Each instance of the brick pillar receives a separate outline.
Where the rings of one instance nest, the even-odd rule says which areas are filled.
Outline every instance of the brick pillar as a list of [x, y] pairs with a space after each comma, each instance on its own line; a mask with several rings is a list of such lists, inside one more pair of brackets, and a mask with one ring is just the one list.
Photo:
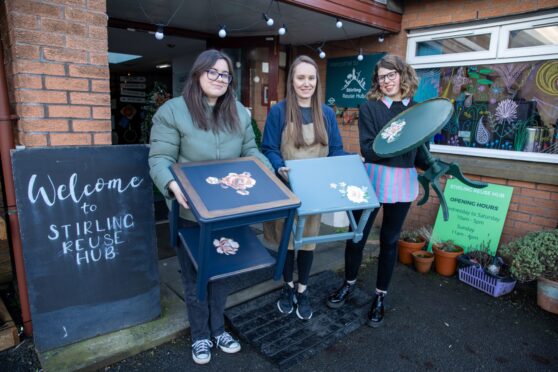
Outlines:
[[105, 0], [4, 0], [0, 23], [4, 46], [8, 56], [6, 70], [10, 87], [10, 93], [15, 112], [19, 117], [17, 141], [26, 147], [111, 144], [111, 127], [106, 4]]

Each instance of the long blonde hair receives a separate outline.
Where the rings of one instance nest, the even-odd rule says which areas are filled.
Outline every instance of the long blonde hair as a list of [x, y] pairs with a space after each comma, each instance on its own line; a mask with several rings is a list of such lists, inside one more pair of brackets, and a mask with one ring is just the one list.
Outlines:
[[[329, 145], [322, 107], [320, 100], [321, 86], [317, 63], [311, 58], [305, 55], [301, 55], [294, 60], [290, 67], [287, 80], [286, 97], [285, 123], [284, 130], [288, 127], [287, 124], [292, 121], [295, 129], [287, 134], [293, 136], [292, 140], [297, 149], [307, 146], [319, 143], [325, 146]], [[298, 102], [296, 93], [294, 89], [294, 72], [296, 67], [302, 63], [307, 63], [315, 67], [316, 73], [316, 85], [314, 93], [311, 98], [311, 106], [314, 128], [314, 142], [308, 145], [304, 140], [302, 128], [303, 122], [302, 114]]]
[[372, 83], [371, 88], [367, 93], [366, 99], [371, 100], [376, 100], [381, 99], [384, 95], [380, 88], [380, 85], [378, 79], [378, 71], [380, 68], [384, 68], [397, 71], [400, 76], [400, 80], [401, 98], [412, 98], [414, 95], [418, 87], [418, 79], [415, 70], [398, 56], [390, 54], [388, 54], [381, 58], [376, 65], [374, 73], [372, 77]]

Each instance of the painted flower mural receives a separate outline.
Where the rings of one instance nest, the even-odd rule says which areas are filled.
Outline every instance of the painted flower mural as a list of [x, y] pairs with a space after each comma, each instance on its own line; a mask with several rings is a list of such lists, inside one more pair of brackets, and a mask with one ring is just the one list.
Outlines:
[[228, 238], [222, 237], [219, 239], [214, 239], [213, 244], [216, 248], [217, 253], [221, 254], [230, 255], [234, 255], [238, 252], [239, 246], [238, 242], [234, 241], [235, 240]]
[[495, 116], [498, 121], [501, 122], [507, 121], [510, 122], [517, 118], [517, 113], [518, 105], [513, 100], [509, 99], [505, 99], [499, 103], [496, 109]]
[[249, 195], [249, 191], [247, 189], [254, 187], [256, 181], [249, 172], [244, 172], [239, 174], [231, 172], [226, 176], [220, 179], [216, 177], [207, 177], [206, 180], [207, 183], [213, 185], [220, 184], [222, 188], [226, 189], [230, 187], [235, 190], [238, 194], [243, 195]]

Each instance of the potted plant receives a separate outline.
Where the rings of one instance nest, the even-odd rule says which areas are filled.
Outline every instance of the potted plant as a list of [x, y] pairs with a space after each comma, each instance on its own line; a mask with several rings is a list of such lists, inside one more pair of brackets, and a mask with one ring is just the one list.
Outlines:
[[426, 242], [425, 238], [422, 236], [418, 230], [408, 230], [402, 232], [398, 241], [398, 253], [399, 261], [404, 264], [408, 265], [413, 263], [412, 253], [416, 251], [421, 250], [424, 246]]
[[558, 315], [558, 229], [555, 230], [534, 232], [514, 241], [502, 246], [499, 251], [502, 256], [507, 260], [511, 262], [510, 266], [510, 270], [513, 276], [520, 282], [526, 282], [537, 280], [537, 304], [545, 310], [554, 313]]
[[426, 273], [430, 271], [432, 264], [434, 260], [434, 254], [430, 252], [423, 250], [419, 250], [411, 253], [414, 260], [414, 265], [416, 270], [421, 273]]
[[457, 267], [457, 257], [464, 253], [463, 248], [457, 245], [450, 240], [447, 241], [439, 242], [433, 244], [432, 247], [435, 257], [435, 263], [436, 272], [441, 275], [446, 276], [451, 276], [455, 274]]

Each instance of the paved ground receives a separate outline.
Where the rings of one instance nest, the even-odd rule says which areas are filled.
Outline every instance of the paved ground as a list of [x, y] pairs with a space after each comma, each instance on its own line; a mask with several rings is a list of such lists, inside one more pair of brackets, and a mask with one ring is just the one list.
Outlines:
[[[519, 286], [514, 292], [501, 298], [493, 298], [460, 282], [456, 277], [446, 279], [432, 272], [426, 275], [419, 274], [409, 267], [398, 264], [389, 296], [389, 307], [384, 328], [374, 329], [363, 326], [326, 350], [296, 365], [290, 370], [319, 371], [417, 371], [421, 370], [450, 371], [558, 371], [558, 316], [546, 312], [537, 307], [533, 285]], [[186, 334], [173, 341], [105, 368], [109, 371], [187, 371], [197, 370], [212, 371], [273, 371], [279, 369], [245, 342], [240, 354], [230, 355], [214, 351], [212, 362], [207, 366], [195, 366], [190, 357], [190, 337]], [[0, 369], [7, 371], [34, 371], [40, 368], [31, 340], [27, 340], [17, 348], [0, 353]], [[360, 277], [359, 286], [367, 291], [372, 287], [377, 263], [372, 259], [365, 263]]]

